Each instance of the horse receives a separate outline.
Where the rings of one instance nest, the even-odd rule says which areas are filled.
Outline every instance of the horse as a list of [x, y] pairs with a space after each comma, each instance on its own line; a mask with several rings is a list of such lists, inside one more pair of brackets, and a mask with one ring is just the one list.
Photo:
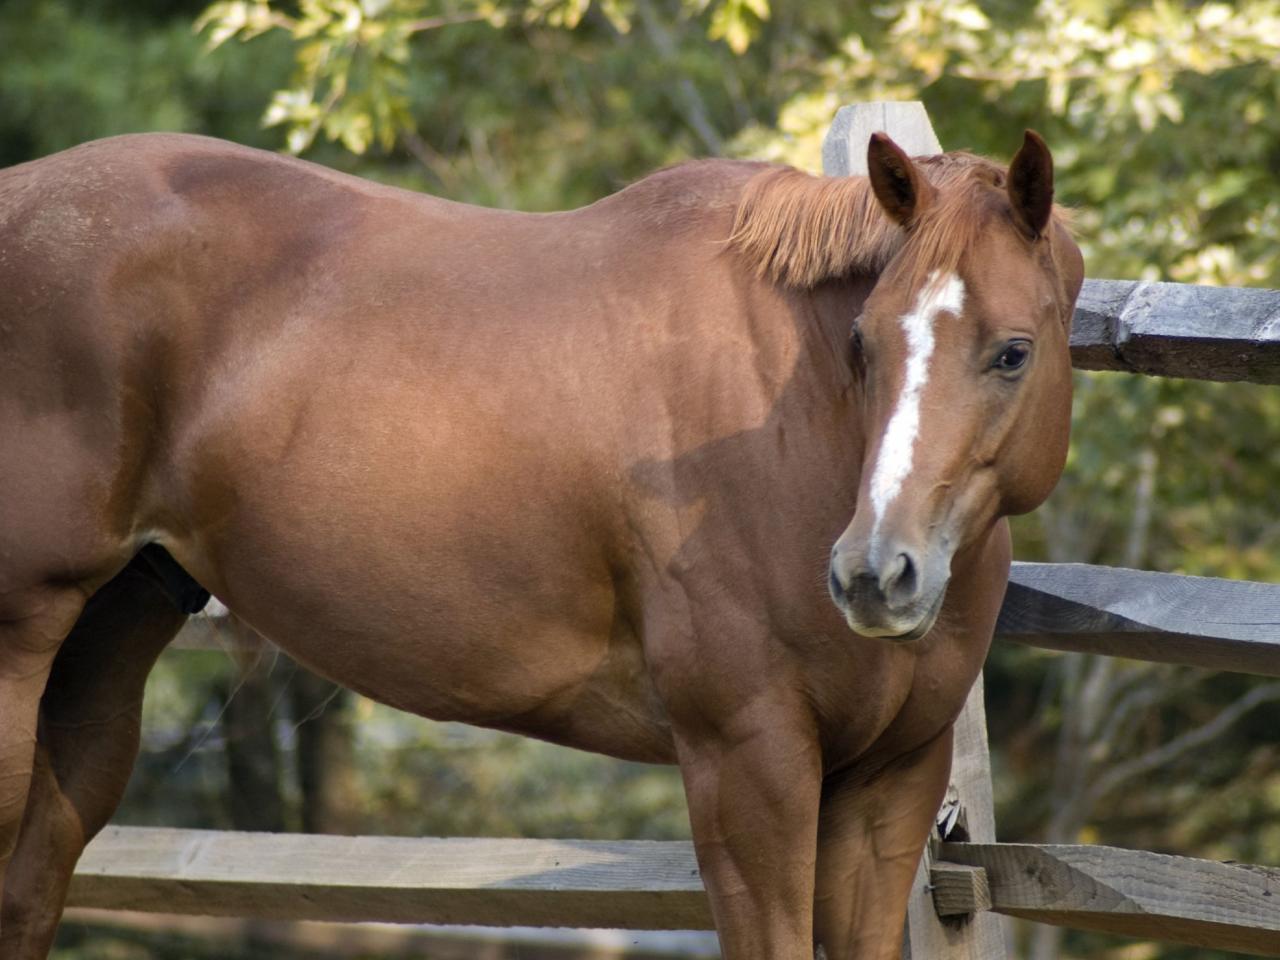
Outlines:
[[1068, 445], [1071, 380], [1067, 338], [1084, 263], [1053, 193], [1052, 155], [1029, 131], [1009, 167], [964, 152], [912, 159], [882, 133], [868, 144], [869, 176], [822, 179], [782, 166], [723, 159], [688, 162], [656, 173], [580, 210], [539, 215], [477, 208], [364, 181], [295, 159], [194, 135], [140, 134], [95, 141], [0, 173], [0, 958], [28, 960], [48, 954], [77, 856], [115, 810], [136, 755], [144, 680], [157, 655], [208, 592], [309, 668], [381, 702], [431, 718], [463, 721], [633, 760], [680, 765], [696, 853], [725, 958], [896, 958], [912, 877], [948, 781], [953, 723], [984, 660], [1009, 573], [1009, 515], [1033, 509], [1057, 483]]

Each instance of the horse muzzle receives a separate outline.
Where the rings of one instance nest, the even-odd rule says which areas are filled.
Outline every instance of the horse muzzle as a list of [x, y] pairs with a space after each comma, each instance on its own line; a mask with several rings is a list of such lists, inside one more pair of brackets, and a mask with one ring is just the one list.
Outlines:
[[862, 636], [906, 643], [921, 638], [932, 628], [942, 607], [949, 578], [949, 563], [899, 546], [876, 551], [865, 549], [842, 549], [839, 541], [833, 549], [829, 570], [828, 587], [833, 600], [852, 630]]

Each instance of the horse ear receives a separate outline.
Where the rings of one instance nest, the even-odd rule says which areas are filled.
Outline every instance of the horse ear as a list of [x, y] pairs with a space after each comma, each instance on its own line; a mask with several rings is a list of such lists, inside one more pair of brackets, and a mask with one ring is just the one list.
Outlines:
[[873, 191], [878, 201], [890, 218], [903, 227], [909, 227], [917, 221], [933, 200], [936, 190], [923, 176], [917, 167], [900, 147], [884, 133], [872, 133], [868, 146], [868, 172]]
[[1040, 236], [1048, 224], [1052, 211], [1054, 193], [1052, 156], [1043, 139], [1035, 132], [1029, 129], [1025, 132], [1023, 144], [1010, 165], [1008, 181], [1008, 193], [1014, 217], [1019, 226], [1034, 239]]

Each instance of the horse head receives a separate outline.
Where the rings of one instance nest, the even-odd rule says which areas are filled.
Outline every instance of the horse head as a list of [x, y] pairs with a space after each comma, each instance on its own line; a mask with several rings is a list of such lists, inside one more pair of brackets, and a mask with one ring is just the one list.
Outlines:
[[947, 158], [911, 159], [884, 134], [873, 135], [869, 147], [869, 180], [880, 209], [901, 228], [903, 241], [883, 270], [853, 327], [853, 350], [866, 446], [855, 515], [831, 551], [830, 593], [852, 629], [861, 635], [908, 642], [928, 633], [943, 606], [954, 557], [983, 540], [1000, 517], [1030, 511], [1047, 497], [1063, 469], [1069, 438], [1071, 370], [1068, 342], [1073, 305], [1083, 279], [1082, 257], [1053, 202], [1053, 160], [1041, 137], [1030, 131], [1008, 170], [970, 156], [959, 175], [940, 175], [931, 165]]

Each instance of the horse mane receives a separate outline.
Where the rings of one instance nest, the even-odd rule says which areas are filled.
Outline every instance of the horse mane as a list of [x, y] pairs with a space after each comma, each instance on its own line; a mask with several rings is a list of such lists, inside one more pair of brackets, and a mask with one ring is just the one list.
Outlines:
[[[876, 200], [867, 177], [817, 177], [789, 167], [773, 167], [751, 178], [739, 198], [730, 243], [760, 277], [788, 287], [808, 289], [825, 280], [851, 275], [879, 273], [905, 244], [910, 243], [914, 251], [911, 284], [931, 270], [954, 271], [963, 253], [970, 248], [993, 215], [1010, 216], [1004, 190], [1006, 175], [1004, 168], [991, 160], [962, 151], [934, 156], [915, 158], [915, 162], [939, 192], [938, 200], [908, 232], [889, 219]], [[1063, 215], [1055, 208], [1055, 220]]]

